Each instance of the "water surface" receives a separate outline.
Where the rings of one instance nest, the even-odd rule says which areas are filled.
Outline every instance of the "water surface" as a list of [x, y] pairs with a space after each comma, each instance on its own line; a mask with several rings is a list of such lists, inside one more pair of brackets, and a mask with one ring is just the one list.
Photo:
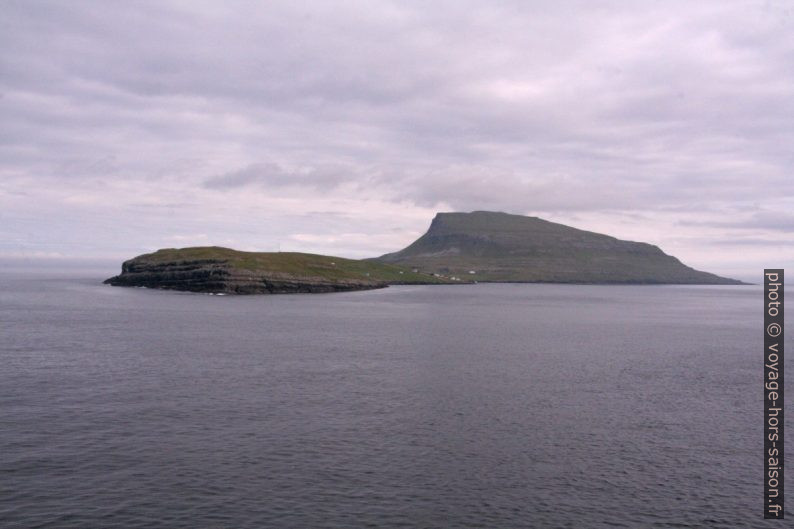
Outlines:
[[102, 275], [0, 274], [0, 517], [4, 526], [61, 528], [172, 527], [196, 528], [323, 527], [765, 527], [762, 514], [762, 315], [760, 287], [515, 285], [409, 286], [344, 294], [225, 297], [102, 286]]

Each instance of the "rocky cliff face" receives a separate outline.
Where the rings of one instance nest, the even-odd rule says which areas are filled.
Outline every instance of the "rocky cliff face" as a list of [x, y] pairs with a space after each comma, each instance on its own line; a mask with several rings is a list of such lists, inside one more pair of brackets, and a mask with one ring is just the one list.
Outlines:
[[403, 250], [380, 257], [377, 261], [411, 267], [425, 272], [458, 275], [481, 281], [512, 282], [612, 283], [693, 284], [737, 284], [741, 282], [690, 268], [657, 247], [646, 243], [620, 240], [610, 236], [577, 229], [537, 218], [494, 212], [479, 211], [470, 213], [438, 213], [425, 234]]
[[299, 277], [288, 274], [263, 270], [252, 270], [236, 266], [230, 260], [218, 259], [174, 260], [166, 261], [148, 259], [144, 255], [123, 263], [121, 275], [107, 279], [104, 283], [116, 286], [129, 286], [211, 293], [246, 294], [315, 293], [337, 292], [383, 288], [387, 286], [386, 282], [376, 280], [340, 278], [331, 280], [326, 278], [307, 276]]

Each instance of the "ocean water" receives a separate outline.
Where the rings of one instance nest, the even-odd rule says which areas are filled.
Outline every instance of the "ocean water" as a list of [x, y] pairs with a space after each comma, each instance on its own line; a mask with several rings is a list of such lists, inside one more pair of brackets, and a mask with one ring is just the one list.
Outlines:
[[342, 294], [226, 297], [103, 286], [100, 273], [7, 273], [0, 275], [0, 526], [32, 528], [302, 528], [397, 527], [416, 528], [783, 527], [780, 522], [762, 520], [762, 307], [760, 287], [519, 285], [411, 286]]

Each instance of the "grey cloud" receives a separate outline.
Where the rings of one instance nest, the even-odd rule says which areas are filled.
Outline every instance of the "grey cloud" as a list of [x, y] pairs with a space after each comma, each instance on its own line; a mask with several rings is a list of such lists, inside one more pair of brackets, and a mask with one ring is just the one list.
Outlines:
[[204, 182], [204, 186], [210, 189], [226, 189], [239, 187], [254, 183], [266, 183], [271, 185], [280, 186], [290, 183], [290, 175], [280, 167], [275, 164], [258, 163], [242, 169], [209, 178]]
[[[170, 208], [184, 233], [212, 233], [206, 225], [190, 229], [195, 211], [221, 195], [261, 193], [263, 203], [281, 195], [320, 197], [349, 210], [347, 218], [334, 220], [333, 229], [351, 233], [361, 218], [372, 218], [376, 200], [408, 208], [496, 209], [517, 212], [563, 211], [585, 216], [590, 212], [682, 212], [680, 227], [696, 234], [705, 229], [791, 231], [785, 202], [770, 202], [767, 192], [794, 197], [792, 142], [794, 25], [786, 2], [594, 2], [366, 1], [347, 3], [311, 2], [76, 2], [6, 1], [0, 21], [0, 158], [0, 202], [8, 222], [27, 217], [25, 208], [4, 197], [48, 193], [54, 210], [41, 213], [57, 219], [59, 195], [79, 202], [81, 192], [112, 203], [120, 192], [146, 195], [153, 204], [199, 204]], [[44, 221], [37, 228], [26, 221], [23, 228], [48, 245], [55, 244]], [[115, 216], [103, 213], [103, 222], [130, 225], [134, 214], [120, 207]], [[384, 231], [418, 220], [393, 220], [383, 213]], [[284, 229], [310, 231], [308, 222], [291, 219]], [[248, 238], [250, 233], [230, 220], [224, 228]], [[764, 212], [747, 210], [752, 203], [765, 204]], [[78, 218], [93, 219], [89, 204]], [[97, 246], [112, 249], [116, 242], [111, 238]]]
[[232, 189], [254, 184], [266, 187], [282, 187], [291, 186], [308, 188], [321, 191], [329, 190], [340, 185], [345, 182], [354, 181], [354, 175], [343, 167], [331, 166], [311, 167], [289, 172], [276, 163], [256, 163], [244, 168], [209, 178], [202, 184], [209, 189]]
[[772, 233], [777, 232], [790, 233], [794, 234], [794, 215], [786, 212], [779, 212], [764, 210], [747, 215], [742, 215], [730, 220], [690, 221], [682, 221], [680, 224], [687, 226], [729, 228], [733, 230], [739, 230], [743, 231], [747, 230], [764, 231]]
[[716, 238], [714, 239], [705, 240], [701, 243], [704, 244], [714, 246], [726, 246], [730, 247], [741, 246], [766, 248], [773, 247], [786, 247], [791, 245], [794, 241], [782, 239], [754, 238]]

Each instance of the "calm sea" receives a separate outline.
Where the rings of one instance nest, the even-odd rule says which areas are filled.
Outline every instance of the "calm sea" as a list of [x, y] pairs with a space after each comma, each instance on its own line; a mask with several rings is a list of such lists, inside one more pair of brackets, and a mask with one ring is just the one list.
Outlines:
[[762, 300], [760, 287], [500, 285], [393, 287], [385, 290], [339, 294], [226, 297], [101, 286], [105, 273], [0, 273], [0, 526], [32, 528], [302, 528], [395, 527], [417, 528], [782, 527], [781, 522], [762, 521]]

